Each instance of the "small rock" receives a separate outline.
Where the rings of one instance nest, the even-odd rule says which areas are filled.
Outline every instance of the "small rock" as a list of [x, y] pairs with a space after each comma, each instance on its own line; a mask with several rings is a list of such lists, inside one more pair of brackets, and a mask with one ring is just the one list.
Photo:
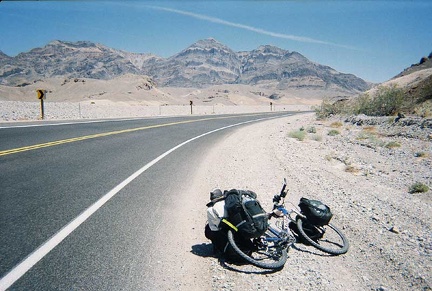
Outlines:
[[388, 230], [396, 234], [399, 234], [400, 232], [400, 230], [395, 226], [393, 226]]

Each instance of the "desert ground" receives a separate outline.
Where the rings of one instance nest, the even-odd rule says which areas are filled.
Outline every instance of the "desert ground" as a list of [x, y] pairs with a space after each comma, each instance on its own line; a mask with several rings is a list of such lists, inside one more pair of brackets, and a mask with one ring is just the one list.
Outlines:
[[[414, 123], [410, 126], [362, 117], [318, 121], [313, 112], [254, 124], [237, 130], [213, 148], [199, 169], [189, 192], [196, 199], [187, 203], [191, 210], [178, 223], [184, 240], [177, 242], [172, 253], [167, 252], [173, 270], [178, 270], [163, 287], [172, 290], [409, 290], [432, 290], [432, 254], [431, 191], [424, 193], [410, 193], [409, 189], [416, 181], [432, 185], [432, 129]], [[289, 257], [284, 269], [273, 273], [247, 265], [235, 265], [227, 263], [224, 259], [213, 255], [210, 242], [204, 236], [203, 230], [206, 220], [205, 208], [210, 190], [216, 187], [223, 189], [237, 188], [254, 190], [265, 209], [271, 209], [271, 199], [280, 189], [283, 178], [287, 178], [289, 190], [288, 200], [296, 205], [301, 197], [321, 200], [331, 207], [334, 216], [332, 222], [343, 230], [350, 242], [350, 249], [347, 254], [340, 256], [329, 256], [311, 247], [297, 243], [289, 252]], [[289, 136], [292, 131], [314, 128], [314, 133], [308, 133], [303, 141]], [[331, 130], [338, 130], [338, 135], [327, 135]], [[180, 233], [173, 232], [171, 237], [176, 238]], [[194, 225], [186, 229], [180, 225], [190, 225]], [[366, 134], [377, 138], [364, 138]], [[396, 143], [400, 146], [387, 146]], [[177, 259], [170, 257], [175, 253]]]
[[37, 97], [36, 90], [40, 89], [45, 90], [44, 109], [44, 119], [79, 119], [137, 117], [176, 115], [185, 115], [191, 113], [190, 102], [193, 101], [193, 114], [219, 114], [293, 110], [298, 111], [310, 110], [311, 106], [319, 105], [323, 96], [338, 94], [332, 91], [314, 90], [291, 91], [287, 90], [280, 91], [269, 85], [255, 86], [234, 84], [230, 85], [218, 85], [205, 88], [177, 88], [169, 87], [159, 88], [147, 76], [125, 75], [112, 80], [100, 80], [84, 78], [67, 79], [61, 78], [54, 78], [36, 81], [21, 87], [0, 86], [0, 121], [17, 121], [36, 120], [40, 118], [41, 105]]

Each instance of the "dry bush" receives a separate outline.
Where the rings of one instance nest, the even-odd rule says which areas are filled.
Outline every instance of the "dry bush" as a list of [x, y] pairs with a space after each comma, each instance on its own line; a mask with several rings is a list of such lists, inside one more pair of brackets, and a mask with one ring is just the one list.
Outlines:
[[328, 134], [330, 136], [335, 136], [340, 134], [341, 133], [337, 130], [333, 129], [329, 131]]
[[409, 189], [409, 193], [413, 194], [414, 193], [424, 193], [428, 191], [429, 191], [429, 187], [423, 183], [419, 182], [417, 182], [412, 185], [411, 185]]
[[339, 121], [335, 121], [337, 122], [332, 122], [330, 125], [330, 127], [334, 128], [338, 128], [342, 127], [343, 123]]
[[392, 141], [388, 143], [384, 146], [387, 148], [391, 148], [389, 149], [394, 148], [401, 147], [401, 146], [398, 142], [394, 141]]
[[292, 138], [296, 138], [297, 140], [302, 141], [304, 140], [306, 136], [306, 132], [303, 130], [300, 130], [296, 131], [292, 131], [288, 133], [288, 136]]

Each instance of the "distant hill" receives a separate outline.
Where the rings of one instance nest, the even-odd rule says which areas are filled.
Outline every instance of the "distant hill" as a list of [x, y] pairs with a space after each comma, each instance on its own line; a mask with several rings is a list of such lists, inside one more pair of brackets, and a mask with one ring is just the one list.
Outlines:
[[432, 115], [432, 53], [427, 57], [422, 57], [418, 63], [412, 65], [396, 76], [387, 82], [382, 84], [385, 85], [395, 84], [404, 91], [407, 105], [406, 111], [416, 113], [420, 115]]
[[383, 115], [406, 114], [429, 118], [432, 116], [432, 53], [427, 57], [422, 57], [419, 63], [412, 65], [393, 78], [375, 86], [366, 92], [353, 98], [340, 99], [335, 102], [322, 102], [317, 112], [319, 116], [324, 117], [339, 113], [348, 114], [363, 114], [375, 116]]
[[393, 78], [393, 79], [408, 75], [417, 71], [432, 68], [432, 52], [431, 52], [428, 57], [422, 57], [419, 62], [419, 63], [411, 65], [411, 66], [407, 68], [402, 72]]
[[351, 74], [340, 73], [329, 67], [312, 62], [299, 53], [285, 50], [272, 46], [261, 46], [255, 50], [243, 52], [235, 52], [228, 47], [213, 39], [209, 38], [195, 43], [172, 57], [164, 58], [151, 54], [131, 53], [110, 48], [103, 45], [86, 41], [70, 42], [56, 40], [42, 47], [11, 57], [0, 52], [0, 85], [11, 86], [25, 86], [42, 79], [62, 77], [66, 79], [75, 78], [88, 78], [104, 80], [110, 80], [126, 74], [146, 75], [152, 78], [158, 87], [176, 87], [205, 88], [210, 86], [228, 84], [260, 85], [277, 90], [295, 90], [300, 91], [311, 90], [332, 91], [335, 95], [350, 96], [370, 88], [370, 84]]

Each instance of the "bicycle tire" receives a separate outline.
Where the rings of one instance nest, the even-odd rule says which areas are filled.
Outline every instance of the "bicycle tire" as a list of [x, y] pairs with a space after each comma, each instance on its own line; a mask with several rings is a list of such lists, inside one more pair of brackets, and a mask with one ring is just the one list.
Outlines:
[[[333, 236], [330, 240], [321, 238], [312, 239], [304, 230], [303, 225], [304, 221], [300, 218], [297, 218], [297, 227], [301, 236], [310, 244], [320, 250], [327, 253], [334, 255], [339, 255], [344, 254], [348, 251], [349, 247], [349, 243], [347, 239], [343, 233], [335, 226], [331, 224], [326, 225], [327, 231], [331, 229], [332, 230], [331, 235]], [[325, 233], [328, 234], [328, 232]]]
[[[245, 260], [250, 263], [258, 267], [265, 269], [281, 269], [287, 261], [288, 256], [287, 252], [287, 248], [281, 248], [276, 252], [271, 252], [267, 249], [265, 252], [255, 251], [250, 255], [245, 254], [237, 245], [234, 238], [235, 234], [232, 230], [228, 230], [228, 240], [230, 244], [236, 253]], [[266, 235], [268, 235], [266, 231]]]

